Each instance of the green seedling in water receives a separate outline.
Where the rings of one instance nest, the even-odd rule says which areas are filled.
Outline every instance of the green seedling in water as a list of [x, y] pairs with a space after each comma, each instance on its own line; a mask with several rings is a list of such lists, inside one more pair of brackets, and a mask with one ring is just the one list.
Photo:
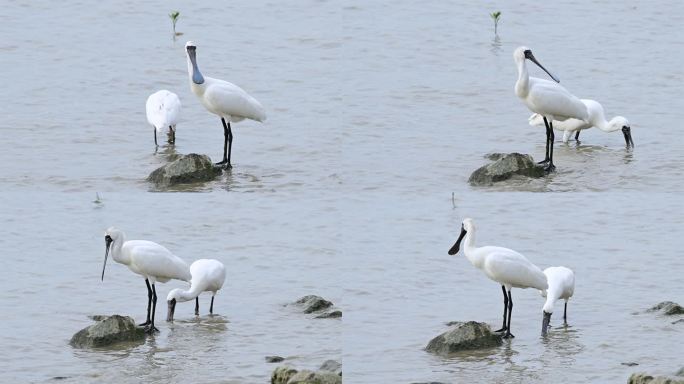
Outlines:
[[176, 32], [176, 24], [179, 17], [180, 13], [179, 11], [174, 11], [170, 13], [169, 16], [171, 18], [173, 26], [173, 30], [174, 36], [182, 35], [182, 33], [178, 32]]
[[493, 19], [495, 28], [495, 34], [497, 34], [497, 29], [499, 20], [501, 15], [501, 11], [496, 11], [491, 13], [490, 12], [490, 17]]

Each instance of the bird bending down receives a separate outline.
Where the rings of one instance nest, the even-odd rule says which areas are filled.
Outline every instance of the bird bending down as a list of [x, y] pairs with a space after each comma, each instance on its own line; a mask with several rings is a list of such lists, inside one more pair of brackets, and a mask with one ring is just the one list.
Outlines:
[[553, 313], [555, 302], [561, 299], [565, 300], [563, 319], [565, 324], [567, 324], [567, 302], [574, 293], [575, 281], [574, 272], [568, 268], [561, 266], [557, 267], [550, 267], [544, 270], [548, 283], [548, 289], [540, 291], [541, 295], [546, 298], [543, 308], [542, 337], [546, 335], [552, 313]]
[[475, 247], [475, 227], [471, 218], [465, 218], [462, 224], [461, 232], [456, 242], [448, 252], [450, 256], [457, 254], [460, 248], [461, 241], [465, 238], [464, 245], [464, 254], [473, 266], [483, 271], [489, 279], [501, 284], [504, 298], [504, 304], [503, 327], [495, 332], [505, 332], [504, 338], [515, 337], [511, 332], [511, 318], [513, 306], [511, 287], [522, 288], [535, 288], [541, 290], [547, 290], [547, 279], [542, 271], [521, 254], [510, 249], [493, 246]]
[[216, 164], [231, 167], [231, 155], [233, 136], [231, 128], [231, 122], [237, 122], [247, 119], [263, 122], [266, 118], [265, 110], [259, 102], [239, 87], [231, 83], [221, 80], [203, 76], [199, 70], [196, 57], [196, 46], [192, 41], [188, 41], [185, 46], [186, 50], [188, 70], [191, 90], [198, 98], [203, 106], [210, 112], [220, 117], [224, 128], [224, 149], [223, 160]]
[[199, 259], [190, 265], [191, 281], [191, 285], [188, 290], [184, 290], [177, 288], [170, 291], [167, 297], [168, 308], [167, 321], [173, 321], [176, 303], [195, 299], [195, 315], [199, 316], [199, 307], [198, 296], [203, 292], [212, 292], [210, 310], [210, 314], [213, 314], [213, 309], [214, 297], [224, 284], [226, 274], [224, 265], [219, 261], [211, 259]]
[[148, 293], [147, 317], [145, 322], [139, 325], [144, 326], [147, 333], [152, 333], [159, 330], [154, 326], [157, 297], [155, 284], [157, 281], [164, 283], [172, 279], [190, 281], [191, 277], [190, 270], [187, 264], [164, 247], [154, 242], [143, 240], [126, 240], [125, 233], [111, 226], [105, 233], [106, 250], [102, 274], [102, 281], [104, 276], [107, 259], [110, 252], [114, 261], [126, 265], [133, 272], [144, 277]]
[[[558, 84], [559, 80], [541, 65], [534, 56], [528, 47], [518, 47], [514, 52], [513, 56], [518, 70], [518, 78], [515, 85], [515, 93], [531, 111], [541, 115], [546, 128], [546, 149], [545, 160], [540, 163], [547, 164], [546, 169], [549, 173], [555, 169], [553, 162], [553, 144], [555, 137], [553, 130], [553, 120], [562, 121], [572, 118], [586, 122], [588, 118], [587, 109], [580, 99], [570, 93], [562, 86]], [[528, 59], [537, 65], [549, 75], [556, 82], [529, 76], [526, 64]]]
[[[601, 104], [596, 101], [589, 99], [581, 99], [581, 101], [586, 107], [588, 114], [588, 121], [571, 118], [564, 121], [551, 121], [555, 130], [564, 131], [563, 142], [567, 143], [572, 134], [575, 133], [575, 140], [579, 141], [580, 131], [593, 127], [595, 127], [605, 132], [612, 132], [620, 130], [623, 134], [627, 147], [633, 147], [634, 145], [631, 135], [631, 128], [628, 120], [621, 116], [616, 116], [609, 121], [606, 121], [604, 110]], [[533, 126], [544, 126], [543, 117], [537, 113], [533, 113], [529, 118], [529, 124]]]
[[167, 140], [169, 144], [175, 144], [175, 138], [176, 126], [179, 118], [181, 106], [180, 100], [176, 94], [167, 90], [160, 90], [149, 96], [146, 103], [146, 114], [148, 122], [154, 126], [154, 135], [155, 145], [158, 146], [157, 137], [157, 133], [167, 132]]

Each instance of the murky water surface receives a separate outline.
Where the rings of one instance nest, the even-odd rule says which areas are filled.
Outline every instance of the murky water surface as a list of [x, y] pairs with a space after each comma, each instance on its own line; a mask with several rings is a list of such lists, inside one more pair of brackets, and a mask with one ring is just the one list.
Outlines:
[[[296, 367], [315, 368], [328, 358], [343, 360], [345, 382], [624, 382], [633, 371], [671, 372], [681, 368], [682, 323], [642, 311], [661, 300], [684, 301], [682, 273], [684, 163], [678, 127], [681, 121], [682, 45], [678, 32], [684, 5], [674, 0], [634, 6], [623, 2], [562, 1], [549, 8], [532, 2], [488, 3], [399, 2], [203, 3], [159, 2], [102, 4], [11, 1], [3, 6], [1, 19], [4, 91], [0, 93], [1, 251], [4, 263], [0, 317], [0, 374], [6, 381], [45, 382], [62, 375], [71, 381], [266, 383], [274, 366], [263, 362], [266, 355], [280, 354]], [[141, 344], [102, 350], [74, 350], [66, 344], [73, 333], [90, 323], [87, 315], [117, 313], [145, 317], [145, 283], [121, 265], [112, 262], [102, 283], [99, 278], [104, 250], [103, 230], [117, 224], [131, 237], [158, 241], [186, 260], [217, 258], [226, 264], [229, 278], [216, 300], [216, 317], [205, 316], [209, 298], [202, 297], [203, 316], [196, 320], [191, 303], [179, 304], [174, 325], [161, 322], [160, 333]], [[527, 126], [528, 112], [512, 93], [516, 75], [510, 52], [523, 43], [576, 95], [601, 101], [610, 117], [619, 113], [630, 119], [636, 149], [626, 150], [621, 133], [582, 132], [581, 143], [556, 144], [557, 173], [541, 180], [515, 182], [491, 188], [469, 188], [467, 178], [489, 152], [520, 152], [543, 156], [544, 130]], [[575, 269], [578, 287], [569, 307], [569, 327], [563, 328], [555, 316], [549, 339], [539, 339], [542, 299], [533, 290], [514, 290], [514, 340], [498, 348], [440, 359], [421, 350], [451, 320], [501, 321], [501, 292], [461, 255], [446, 256], [466, 215], [478, 222], [478, 243], [514, 247], [540, 266], [564, 265]], [[220, 120], [206, 112], [189, 91], [183, 45], [189, 38], [198, 43], [198, 62], [204, 74], [238, 83], [267, 106], [268, 122], [236, 124], [232, 172], [211, 183], [184, 187], [173, 193], [154, 193], [144, 177], [177, 153], [200, 152], [218, 160], [223, 147]], [[144, 117], [144, 98], [161, 87], [178, 93], [184, 105], [175, 148], [154, 150], [152, 132]], [[282, 305], [310, 292], [332, 299], [344, 312], [344, 320], [312, 320]], [[185, 34], [173, 42], [168, 11], [181, 10], [178, 30]], [[488, 11], [502, 10], [499, 37], [494, 37]], [[181, 283], [159, 284], [160, 298]], [[99, 191], [102, 203], [92, 203]]]

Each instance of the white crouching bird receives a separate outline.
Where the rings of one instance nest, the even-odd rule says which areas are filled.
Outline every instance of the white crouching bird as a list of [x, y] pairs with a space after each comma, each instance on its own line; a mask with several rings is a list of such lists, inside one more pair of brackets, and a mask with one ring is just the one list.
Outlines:
[[238, 86], [223, 80], [203, 76], [198, 68], [196, 56], [196, 44], [189, 40], [185, 45], [187, 57], [188, 72], [190, 80], [190, 87], [201, 103], [208, 111], [220, 117], [223, 125], [224, 133], [224, 149], [223, 160], [216, 164], [231, 167], [230, 159], [232, 147], [233, 136], [231, 128], [231, 122], [237, 122], [247, 119], [263, 122], [266, 118], [265, 110], [259, 102]]
[[[631, 135], [631, 129], [629, 121], [624, 116], [615, 116], [609, 121], [606, 120], [604, 110], [601, 104], [594, 100], [588, 99], [580, 99], [584, 103], [588, 112], [588, 121], [571, 118], [564, 121], [553, 121], [553, 128], [564, 132], [563, 138], [562, 142], [567, 143], [572, 134], [575, 134], [575, 140], [579, 141], [579, 136], [581, 131], [593, 127], [597, 128], [604, 132], [610, 132], [621, 131], [624, 137], [627, 147], [635, 147]], [[529, 118], [529, 125], [544, 127], [543, 116], [537, 113], [533, 113]]]
[[126, 240], [125, 233], [111, 226], [105, 233], [106, 250], [102, 274], [102, 281], [104, 276], [107, 260], [110, 250], [114, 261], [126, 265], [133, 272], [145, 278], [148, 294], [147, 318], [145, 322], [139, 325], [146, 327], [146, 332], [151, 333], [159, 330], [154, 326], [157, 297], [155, 283], [158, 281], [164, 283], [172, 279], [190, 281], [191, 277], [190, 270], [187, 264], [164, 247], [154, 242], [143, 240]]
[[515, 337], [511, 332], [511, 317], [513, 306], [511, 287], [522, 288], [535, 288], [541, 290], [547, 290], [547, 279], [543, 272], [523, 255], [511, 249], [493, 246], [475, 247], [475, 227], [471, 218], [465, 218], [462, 223], [461, 232], [456, 242], [448, 252], [450, 256], [457, 254], [460, 248], [461, 241], [465, 238], [464, 247], [464, 254], [473, 266], [483, 271], [489, 279], [501, 284], [504, 298], [504, 304], [503, 327], [495, 332], [505, 332], [504, 338]]
[[540, 291], [541, 295], [546, 298], [543, 308], [542, 336], [546, 335], [549, 324], [554, 308], [555, 302], [561, 299], [565, 300], [563, 319], [567, 325], [567, 306], [568, 300], [574, 295], [575, 281], [574, 271], [566, 267], [561, 266], [557, 267], [550, 267], [544, 270], [548, 283], [548, 289]]
[[154, 135], [155, 145], [158, 145], [157, 138], [157, 133], [167, 132], [167, 141], [171, 144], [175, 144], [175, 139], [176, 127], [179, 118], [181, 106], [180, 100], [176, 94], [167, 90], [160, 90], [149, 96], [146, 103], [146, 114], [148, 122], [154, 126]]
[[[546, 170], [550, 172], [555, 169], [553, 162], [553, 144], [555, 137], [553, 130], [553, 120], [562, 121], [572, 118], [587, 122], [588, 113], [585, 105], [576, 97], [559, 84], [559, 80], [539, 63], [529, 48], [522, 46], [516, 49], [513, 55], [518, 71], [518, 78], [515, 85], [515, 95], [533, 112], [541, 115], [546, 127], [546, 151], [545, 160], [540, 163], [547, 163]], [[529, 76], [526, 64], [526, 60], [532, 61], [548, 74], [556, 82]]]
[[218, 290], [222, 288], [225, 280], [226, 274], [224, 265], [217, 260], [209, 259], [199, 259], [190, 265], [191, 281], [191, 285], [188, 290], [184, 290], [177, 288], [170, 291], [167, 297], [168, 308], [167, 321], [173, 321], [176, 304], [178, 302], [183, 302], [195, 299], [195, 315], [199, 316], [199, 305], [198, 296], [203, 292], [211, 292], [212, 294], [209, 313], [213, 315], [213, 310], [214, 298]]

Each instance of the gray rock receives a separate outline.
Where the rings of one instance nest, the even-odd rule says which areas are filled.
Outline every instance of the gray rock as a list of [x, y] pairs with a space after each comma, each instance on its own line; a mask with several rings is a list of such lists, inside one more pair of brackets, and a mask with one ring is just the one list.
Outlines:
[[639, 364], [635, 362], [622, 362], [621, 365], [628, 366], [638, 366]]
[[483, 157], [491, 161], [496, 161], [502, 158], [507, 154], [504, 153], [488, 153]]
[[546, 173], [543, 167], [535, 163], [530, 155], [515, 153], [507, 154], [491, 154], [492, 158], [498, 158], [497, 160], [489, 164], [483, 166], [474, 171], [471, 175], [468, 181], [472, 186], [484, 186], [509, 179], [515, 175], [520, 175], [530, 177], [543, 177]]
[[287, 384], [292, 377], [299, 371], [291, 367], [287, 366], [278, 366], [273, 372], [271, 376], [271, 384]]
[[684, 367], [682, 367], [675, 375], [680, 377], [684, 377]]
[[684, 308], [678, 304], [670, 301], [664, 301], [648, 309], [648, 312], [654, 312], [658, 311], [663, 313], [665, 315], [675, 315], [684, 314]]
[[339, 310], [334, 310], [332, 311], [326, 312], [322, 314], [315, 317], [316, 318], [324, 319], [325, 318], [341, 318], [342, 316], [342, 312]]
[[680, 319], [678, 320], [677, 320], [671, 323], [673, 324], [684, 323], [684, 319]]
[[266, 355], [265, 360], [267, 363], [276, 363], [281, 362], [285, 359], [283, 357], [279, 356], [267, 356]]
[[473, 321], [467, 322], [452, 322], [450, 329], [431, 340], [425, 348], [426, 351], [443, 356], [448, 356], [449, 354], [463, 350], [467, 350], [494, 347], [502, 344], [502, 336], [492, 332], [490, 326], [485, 323], [480, 323]]
[[321, 311], [330, 307], [334, 304], [333, 303], [322, 298], [322, 297], [314, 295], [308, 295], [301, 298], [294, 303], [301, 306], [302, 306], [304, 313], [308, 314]]
[[184, 155], [177, 159], [155, 170], [148, 176], [147, 180], [159, 187], [171, 186], [179, 184], [210, 181], [214, 179], [222, 173], [222, 168], [213, 164], [208, 156], [196, 154], [192, 154]]
[[145, 339], [145, 333], [143, 328], [137, 326], [132, 318], [118, 315], [114, 315], [105, 317], [94, 324], [81, 330], [74, 335], [70, 341], [71, 345], [78, 348], [93, 347], [101, 347], [125, 341], [141, 341]]
[[342, 365], [341, 363], [334, 360], [326, 360], [319, 368], [319, 370], [326, 371], [334, 372], [339, 374], [340, 373], [342, 369]]
[[342, 377], [339, 375], [332, 372], [326, 371], [319, 371], [301, 370], [291, 377], [287, 383], [288, 384], [342, 384]]
[[684, 384], [684, 378], [681, 379], [676, 377], [666, 376], [655, 376], [644, 373], [634, 373], [629, 377], [628, 384]]

